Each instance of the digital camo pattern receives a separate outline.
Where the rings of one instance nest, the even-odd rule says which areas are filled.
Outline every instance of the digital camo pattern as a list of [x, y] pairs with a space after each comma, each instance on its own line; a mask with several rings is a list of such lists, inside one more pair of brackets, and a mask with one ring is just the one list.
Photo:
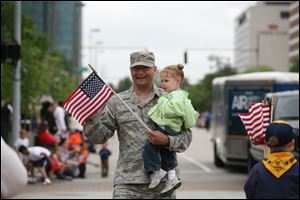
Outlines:
[[[143, 160], [143, 147], [148, 136], [144, 133], [145, 129], [141, 123], [135, 118], [121, 101], [116, 96], [112, 96], [105, 106], [98, 111], [97, 114], [90, 118], [86, 123], [84, 127], [84, 132], [87, 138], [96, 144], [100, 144], [104, 143], [112, 137], [116, 131], [119, 141], [119, 156], [114, 180], [114, 184], [135, 184], [148, 183], [150, 182], [149, 177], [144, 171]], [[128, 90], [119, 94], [119, 95], [132, 109], [143, 121], [150, 129], [154, 129], [154, 125], [147, 115], [147, 113], [152, 106], [157, 102], [158, 98], [162, 95], [162, 91], [155, 86], [152, 92], [146, 101], [141, 102], [134, 92], [132, 87]], [[170, 140], [170, 143], [168, 147], [171, 151], [182, 152], [188, 148], [192, 139], [192, 132], [188, 129], [177, 136], [169, 136]]]

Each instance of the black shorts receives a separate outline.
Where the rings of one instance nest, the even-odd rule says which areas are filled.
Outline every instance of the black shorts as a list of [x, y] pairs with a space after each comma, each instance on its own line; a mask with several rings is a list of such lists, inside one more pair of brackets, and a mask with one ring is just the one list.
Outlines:
[[46, 158], [42, 158], [42, 159], [35, 161], [31, 161], [31, 163], [32, 163], [34, 167], [44, 167], [45, 166]]

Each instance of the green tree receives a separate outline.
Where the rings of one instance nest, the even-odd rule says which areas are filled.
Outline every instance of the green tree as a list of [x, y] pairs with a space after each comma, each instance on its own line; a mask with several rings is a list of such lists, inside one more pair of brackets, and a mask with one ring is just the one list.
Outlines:
[[217, 72], [208, 74], [200, 81], [195, 85], [190, 85], [186, 88], [189, 93], [189, 97], [194, 107], [198, 112], [209, 111], [211, 110], [212, 106], [212, 82], [214, 78], [224, 76], [232, 75], [237, 73], [235, 69], [231, 68], [229, 65], [224, 65], [226, 66], [221, 67]]
[[124, 91], [128, 89], [132, 86], [132, 83], [131, 78], [127, 77], [126, 77], [122, 79], [121, 79], [118, 84], [116, 91], [117, 93], [120, 92]]
[[[29, 17], [23, 14], [22, 13], [21, 41], [21, 66], [21, 113], [28, 115], [30, 115], [32, 110], [28, 109], [28, 104], [38, 103], [39, 98], [45, 93], [51, 93], [55, 100], [59, 101], [67, 98], [78, 85], [79, 80], [71, 75], [68, 69], [70, 69], [70, 61], [64, 59], [61, 53], [57, 51], [52, 52], [48, 51], [50, 46], [46, 34], [37, 33], [33, 20]], [[11, 41], [13, 37], [14, 11], [14, 2], [9, 2], [1, 2], [1, 41]], [[13, 79], [14, 67], [9, 63], [1, 64], [1, 98], [11, 100], [12, 96]]]
[[251, 67], [244, 72], [245, 73], [258, 72], [262, 72], [273, 71], [275, 70], [271, 67], [267, 65], [259, 65], [261, 66], [256, 67], [258, 66]]
[[294, 59], [294, 60], [291, 66], [290, 65], [290, 70], [288, 71], [293, 72], [299, 72], [299, 59]]

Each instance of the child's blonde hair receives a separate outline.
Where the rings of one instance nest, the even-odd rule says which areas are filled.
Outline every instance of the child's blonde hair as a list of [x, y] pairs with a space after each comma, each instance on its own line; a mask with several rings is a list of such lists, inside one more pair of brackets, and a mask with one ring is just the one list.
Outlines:
[[184, 81], [184, 74], [183, 70], [184, 66], [181, 64], [175, 64], [177, 65], [172, 65], [168, 66], [161, 70], [160, 74], [165, 73], [166, 73], [172, 76], [172, 77], [176, 77], [180, 78], [180, 86], [182, 86]]
[[25, 138], [28, 137], [28, 133], [25, 129], [21, 129], [20, 132], [20, 136], [21, 138]]

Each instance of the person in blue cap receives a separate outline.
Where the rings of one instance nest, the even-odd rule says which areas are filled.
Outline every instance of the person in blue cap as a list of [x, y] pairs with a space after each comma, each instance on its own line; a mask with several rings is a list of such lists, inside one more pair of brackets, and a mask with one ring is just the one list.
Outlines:
[[247, 199], [299, 199], [299, 163], [291, 152], [293, 150], [295, 141], [295, 137], [297, 133], [297, 130], [289, 125], [287, 122], [280, 120], [273, 122], [267, 127], [265, 137], [266, 146], [270, 147], [271, 153], [263, 160], [255, 165], [251, 171], [247, 180], [244, 187], [245, 194]]

